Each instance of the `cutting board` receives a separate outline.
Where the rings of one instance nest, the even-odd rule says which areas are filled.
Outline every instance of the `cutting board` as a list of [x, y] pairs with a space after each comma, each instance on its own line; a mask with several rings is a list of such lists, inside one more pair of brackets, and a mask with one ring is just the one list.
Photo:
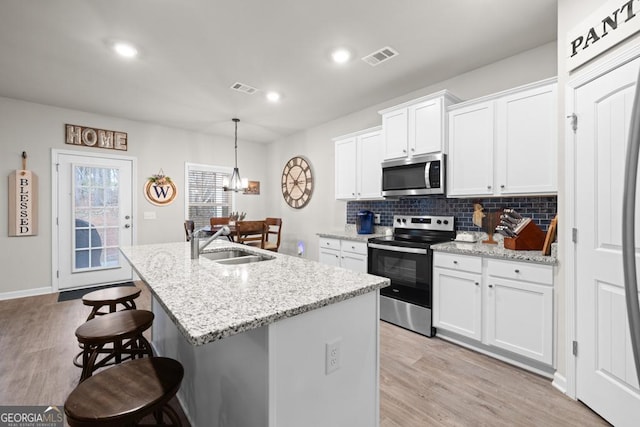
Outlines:
[[543, 255], [547, 256], [551, 254], [551, 245], [555, 240], [557, 232], [557, 226], [558, 216], [556, 215], [553, 220], [552, 220], [548, 229], [542, 251]]

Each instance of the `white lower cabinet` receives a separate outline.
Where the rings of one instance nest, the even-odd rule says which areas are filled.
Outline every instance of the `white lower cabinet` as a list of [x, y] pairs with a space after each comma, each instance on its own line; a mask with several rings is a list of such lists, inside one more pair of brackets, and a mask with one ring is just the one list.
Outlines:
[[446, 336], [448, 332], [454, 333], [456, 338], [463, 337], [467, 339], [465, 344], [477, 344], [479, 348], [490, 353], [494, 351], [505, 359], [512, 358], [525, 365], [531, 360], [547, 366], [553, 366], [553, 266], [524, 262], [500, 260], [473, 256], [436, 252], [434, 256], [433, 283], [433, 308], [434, 326]]
[[434, 326], [445, 329], [476, 340], [481, 340], [482, 336], [481, 283], [481, 259], [476, 257], [470, 257], [459, 255], [436, 253], [434, 257], [433, 282], [433, 318]]
[[320, 237], [319, 250], [319, 262], [330, 265], [346, 268], [350, 270], [367, 273], [367, 243], [363, 242], [332, 238]]

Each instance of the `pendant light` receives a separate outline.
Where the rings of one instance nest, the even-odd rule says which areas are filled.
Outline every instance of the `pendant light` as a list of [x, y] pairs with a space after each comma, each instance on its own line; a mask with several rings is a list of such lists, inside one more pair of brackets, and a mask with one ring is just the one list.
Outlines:
[[248, 180], [240, 178], [239, 170], [237, 164], [237, 127], [240, 120], [237, 118], [233, 118], [232, 120], [235, 124], [235, 166], [232, 173], [231, 178], [224, 178], [223, 183], [223, 191], [232, 191], [237, 192], [246, 190], [248, 186]]

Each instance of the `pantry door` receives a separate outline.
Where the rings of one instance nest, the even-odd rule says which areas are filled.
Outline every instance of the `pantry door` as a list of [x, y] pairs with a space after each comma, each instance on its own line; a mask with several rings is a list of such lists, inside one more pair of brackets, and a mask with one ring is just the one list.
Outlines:
[[[578, 87], [573, 94], [577, 124], [575, 144], [575, 222], [577, 230], [575, 249], [576, 327], [577, 347], [576, 368], [576, 397], [617, 427], [637, 426], [640, 421], [640, 392], [633, 359], [625, 301], [621, 254], [622, 231], [623, 176], [631, 112], [640, 59], [635, 59]], [[636, 235], [636, 243], [640, 242], [640, 235]]]
[[54, 241], [53, 262], [55, 273], [54, 278], [59, 290], [90, 287], [98, 285], [123, 282], [132, 280], [132, 269], [119, 250], [120, 246], [130, 245], [133, 241], [132, 182], [134, 167], [134, 158], [120, 156], [86, 155], [67, 151], [54, 153], [54, 173], [57, 185], [54, 191], [57, 196], [57, 212], [54, 207]]

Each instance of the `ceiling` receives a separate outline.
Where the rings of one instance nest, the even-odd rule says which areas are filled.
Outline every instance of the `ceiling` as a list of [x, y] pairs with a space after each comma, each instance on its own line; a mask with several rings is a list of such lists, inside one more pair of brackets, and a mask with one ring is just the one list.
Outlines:
[[[240, 117], [239, 138], [266, 143], [437, 82], [555, 40], [557, 29], [557, 0], [165, 0], [63, 0], [29, 1], [0, 0], [0, 96], [222, 135], [233, 135], [232, 117]], [[108, 47], [112, 40], [126, 40], [136, 45], [141, 53], [136, 59], [119, 59]], [[373, 68], [360, 58], [388, 45], [399, 52], [398, 56]], [[330, 51], [340, 45], [353, 51], [353, 60], [340, 66], [330, 61]], [[232, 91], [229, 86], [239, 81], [261, 90], [253, 95]], [[263, 94], [272, 89], [283, 94], [279, 104], [268, 103]]]

